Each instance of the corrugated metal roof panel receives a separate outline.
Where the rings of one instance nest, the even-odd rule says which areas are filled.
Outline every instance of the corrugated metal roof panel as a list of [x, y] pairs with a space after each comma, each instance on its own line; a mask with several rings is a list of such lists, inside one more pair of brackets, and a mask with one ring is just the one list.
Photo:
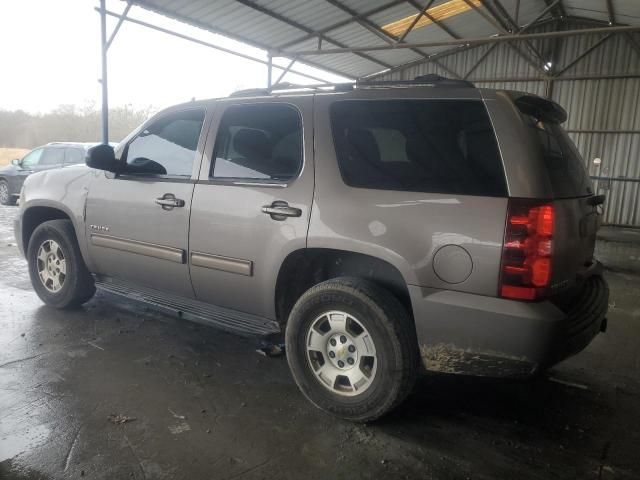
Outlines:
[[[385, 45], [385, 41], [355, 20], [331, 30], [334, 25], [350, 20], [350, 14], [325, 0], [134, 0], [135, 4], [191, 24], [267, 50], [272, 50], [326, 30], [323, 48], [340, 47], [357, 47]], [[350, 76], [359, 77], [383, 70], [385, 65], [398, 66], [418, 61], [422, 54], [405, 49], [387, 51], [325, 56], [312, 56], [300, 59]], [[340, 0], [345, 7], [359, 14], [387, 6], [366, 19], [379, 27], [416, 14], [429, 0], [416, 0], [412, 3], [389, 0]], [[495, 52], [491, 67], [483, 66], [485, 75], [530, 75], [537, 72], [532, 64], [541, 60], [526, 61], [511, 47], [500, 45]], [[460, 37], [481, 37], [496, 34], [496, 27], [474, 11], [467, 11], [440, 22]], [[533, 21], [547, 6], [546, 0], [500, 0], [507, 13], [515, 18], [518, 4], [519, 8], [517, 23], [523, 25]], [[578, 15], [595, 19], [609, 19], [604, 0], [563, 0], [564, 7], [570, 15]], [[640, 25], [640, 0], [612, 0], [617, 22]], [[452, 38], [442, 29], [433, 23], [413, 30], [407, 37], [408, 42], [431, 42]], [[440, 60], [451, 70], [462, 73], [473, 66], [473, 54], [451, 60]], [[421, 48], [422, 53], [431, 54], [452, 50], [451, 46]], [[294, 50], [317, 48], [317, 36], [311, 42], [297, 43]], [[531, 42], [541, 52], [548, 53], [550, 42]], [[518, 48], [533, 59], [535, 55], [521, 42]], [[431, 7], [443, 4], [448, 0], [437, 0]], [[594, 41], [594, 37], [587, 37], [584, 42]], [[481, 75], [483, 71], [479, 69], [474, 75]], [[582, 65], [575, 66], [578, 72]]]

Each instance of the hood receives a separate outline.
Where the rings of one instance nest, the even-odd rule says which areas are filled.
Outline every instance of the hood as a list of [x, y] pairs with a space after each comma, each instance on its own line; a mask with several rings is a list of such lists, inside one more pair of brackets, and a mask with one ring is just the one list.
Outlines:
[[11, 173], [16, 172], [21, 170], [19, 167], [12, 164], [10, 164], [3, 167], [0, 167], [0, 174], [3, 173]]

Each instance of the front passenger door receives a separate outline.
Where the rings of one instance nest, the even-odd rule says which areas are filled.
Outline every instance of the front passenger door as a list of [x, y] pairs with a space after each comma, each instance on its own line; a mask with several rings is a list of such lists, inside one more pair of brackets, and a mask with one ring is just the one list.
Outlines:
[[192, 108], [187, 110], [174, 111], [151, 120], [125, 147], [122, 154], [122, 171], [116, 175], [97, 172], [89, 190], [86, 212], [86, 235], [92, 269], [97, 273], [187, 297], [193, 297], [187, 262], [188, 232], [191, 203], [194, 185], [194, 174], [199, 168], [204, 140], [199, 140], [206, 115], [204, 108]]

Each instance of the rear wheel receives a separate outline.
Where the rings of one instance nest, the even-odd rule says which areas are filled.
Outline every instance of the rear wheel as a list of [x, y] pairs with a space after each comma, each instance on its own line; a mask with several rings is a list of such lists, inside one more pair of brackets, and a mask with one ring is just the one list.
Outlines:
[[286, 331], [287, 358], [296, 383], [307, 398], [319, 408], [341, 418], [361, 422], [372, 421], [394, 408], [406, 397], [413, 387], [419, 368], [419, 359], [414, 325], [402, 304], [388, 291], [368, 281], [344, 277], [324, 282], [310, 289], [298, 300], [291, 313]]
[[94, 280], [85, 265], [78, 246], [73, 226], [70, 220], [52, 220], [43, 223], [37, 227], [30, 238], [27, 253], [31, 282], [36, 293], [46, 304], [59, 308], [75, 307], [89, 300], [95, 294], [95, 287]]
[[0, 180], [0, 204], [6, 206], [15, 204], [15, 198], [9, 193], [9, 189], [8, 184], [6, 180]]

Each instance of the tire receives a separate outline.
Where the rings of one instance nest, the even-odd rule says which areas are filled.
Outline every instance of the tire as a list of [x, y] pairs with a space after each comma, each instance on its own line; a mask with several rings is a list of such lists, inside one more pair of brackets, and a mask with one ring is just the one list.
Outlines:
[[[339, 418], [359, 422], [373, 421], [398, 406], [413, 389], [419, 370], [419, 353], [414, 324], [403, 305], [388, 291], [369, 281], [348, 277], [342, 277], [323, 282], [309, 289], [296, 303], [290, 315], [286, 329], [286, 349], [288, 363], [296, 383], [304, 395], [317, 407]], [[341, 334], [334, 325], [345, 325], [346, 336]], [[351, 366], [347, 365], [348, 355], [353, 355]], [[337, 341], [337, 347], [331, 346], [332, 339]], [[334, 383], [332, 378], [335, 372], [339, 373]], [[354, 389], [352, 378], [359, 387]], [[341, 366], [339, 358], [346, 359]], [[341, 316], [347, 317], [344, 324]]]
[[14, 196], [10, 195], [9, 190], [8, 182], [2, 178], [0, 181], [0, 204], [6, 206], [15, 205], [16, 201]]
[[[43, 223], [37, 227], [30, 238], [27, 250], [27, 257], [31, 282], [36, 293], [45, 304], [61, 309], [77, 307], [92, 298], [95, 292], [95, 283], [85, 264], [79, 249], [73, 225], [70, 220], [52, 220]], [[65, 272], [48, 271], [48, 266]], [[45, 285], [44, 278], [49, 278]], [[55, 282], [56, 275], [58, 280], [56, 286]]]

